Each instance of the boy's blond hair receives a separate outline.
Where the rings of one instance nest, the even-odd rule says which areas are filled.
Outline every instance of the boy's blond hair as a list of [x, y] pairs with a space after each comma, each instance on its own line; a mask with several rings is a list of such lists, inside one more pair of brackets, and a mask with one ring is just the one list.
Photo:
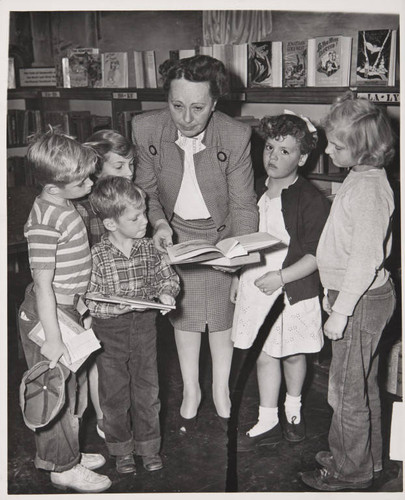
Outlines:
[[60, 186], [79, 180], [84, 179], [94, 172], [97, 161], [97, 154], [91, 147], [83, 145], [73, 138], [50, 126], [47, 132], [33, 136], [28, 147], [27, 156], [28, 165], [33, 169], [34, 175], [38, 183], [42, 186], [49, 184], [53, 184]]
[[92, 192], [88, 198], [94, 211], [102, 220], [109, 218], [118, 219], [128, 206], [133, 206], [137, 209], [142, 209], [146, 208], [145, 195], [144, 191], [130, 180], [126, 178], [113, 176], [108, 176], [99, 180], [94, 187]]

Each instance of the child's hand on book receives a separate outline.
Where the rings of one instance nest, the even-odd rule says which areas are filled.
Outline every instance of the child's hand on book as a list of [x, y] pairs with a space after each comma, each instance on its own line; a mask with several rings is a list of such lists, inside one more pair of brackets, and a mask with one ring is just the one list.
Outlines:
[[124, 304], [117, 304], [112, 308], [111, 313], [115, 315], [122, 315], [130, 312], [137, 311], [141, 312], [145, 310], [147, 308], [137, 307], [136, 309], [132, 306]]
[[40, 350], [41, 354], [49, 360], [50, 360], [50, 366], [49, 364], [50, 370], [54, 368], [61, 357], [63, 356], [67, 364], [71, 363], [70, 355], [66, 346], [61, 339], [56, 339], [54, 340], [45, 340]]
[[[159, 297], [159, 301], [163, 304], [170, 305], [175, 305], [175, 298], [168, 294], [161, 294]], [[161, 314], [163, 315], [167, 314], [168, 310], [160, 310]]]
[[230, 273], [234, 273], [240, 269], [241, 269], [242, 266], [231, 266], [227, 267], [219, 266], [213, 266], [212, 265], [213, 269], [223, 272]]

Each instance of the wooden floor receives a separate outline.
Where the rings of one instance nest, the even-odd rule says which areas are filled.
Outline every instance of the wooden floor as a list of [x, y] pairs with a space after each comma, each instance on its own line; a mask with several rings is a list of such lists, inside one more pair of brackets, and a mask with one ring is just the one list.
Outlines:
[[[203, 398], [199, 413], [198, 425], [193, 435], [185, 437], [178, 434], [178, 412], [181, 401], [182, 387], [180, 372], [174, 341], [173, 331], [163, 317], [159, 324], [159, 336], [158, 349], [162, 407], [161, 418], [163, 440], [162, 453], [164, 469], [154, 472], [146, 472], [141, 465], [140, 457], [135, 458], [138, 466], [136, 475], [120, 476], [116, 473], [114, 460], [108, 457], [104, 441], [96, 434], [94, 413], [91, 407], [86, 412], [82, 425], [82, 451], [103, 453], [108, 462], [99, 470], [111, 478], [113, 484], [107, 493], [222, 492], [307, 492], [311, 490], [300, 481], [299, 472], [313, 469], [316, 465], [314, 459], [317, 451], [327, 449], [327, 437], [331, 414], [326, 398], [327, 367], [321, 365], [314, 368], [310, 365], [304, 397], [303, 411], [307, 428], [307, 439], [299, 444], [291, 444], [283, 440], [272, 446], [260, 446], [254, 452], [236, 453], [236, 425], [243, 429], [256, 421], [258, 402], [258, 395], [255, 371], [245, 363], [245, 368], [240, 372], [241, 359], [236, 354], [232, 379], [234, 388], [232, 420], [227, 433], [222, 430], [217, 420], [211, 396], [210, 360], [206, 340], [202, 344], [201, 372]], [[33, 433], [24, 425], [18, 404], [18, 388], [22, 373], [26, 368], [24, 360], [19, 358], [14, 334], [10, 343], [8, 429], [8, 493], [13, 495], [32, 494], [55, 494], [60, 492], [51, 485], [48, 472], [35, 469], [33, 462], [35, 451]], [[387, 451], [392, 403], [395, 398], [383, 392], [383, 424], [385, 444], [384, 472], [381, 478], [373, 484], [369, 491], [402, 491], [400, 462], [389, 461]], [[239, 381], [236, 385], [235, 373], [239, 373]]]

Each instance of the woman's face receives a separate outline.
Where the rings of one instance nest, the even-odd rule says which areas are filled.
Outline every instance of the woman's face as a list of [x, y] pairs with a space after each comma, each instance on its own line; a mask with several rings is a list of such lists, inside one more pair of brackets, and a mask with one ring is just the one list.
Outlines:
[[211, 115], [215, 108], [216, 102], [211, 96], [209, 82], [192, 82], [183, 78], [172, 80], [170, 88], [168, 102], [171, 116], [178, 130], [186, 137], [194, 137], [201, 133], [205, 128]]

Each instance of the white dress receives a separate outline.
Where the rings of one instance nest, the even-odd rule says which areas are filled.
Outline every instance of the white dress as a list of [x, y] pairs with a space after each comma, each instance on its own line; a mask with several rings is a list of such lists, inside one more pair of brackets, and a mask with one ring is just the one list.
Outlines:
[[[254, 281], [268, 271], [280, 269], [287, 253], [287, 248], [272, 252], [263, 252], [263, 262], [248, 266], [243, 271], [240, 278], [231, 339], [234, 343], [234, 347], [246, 349], [251, 347], [265, 319], [280, 293], [284, 295], [284, 309], [275, 322], [262, 348], [265, 353], [273, 357], [278, 358], [300, 353], [319, 352], [323, 345], [323, 334], [320, 302], [318, 297], [307, 299], [294, 304], [290, 305], [281, 287], [270, 296], [263, 293], [255, 286]], [[258, 202], [260, 216], [259, 231], [266, 231], [278, 238], [288, 245], [290, 238], [284, 224], [284, 220], [281, 210], [281, 197], [270, 199], [265, 193]]]

